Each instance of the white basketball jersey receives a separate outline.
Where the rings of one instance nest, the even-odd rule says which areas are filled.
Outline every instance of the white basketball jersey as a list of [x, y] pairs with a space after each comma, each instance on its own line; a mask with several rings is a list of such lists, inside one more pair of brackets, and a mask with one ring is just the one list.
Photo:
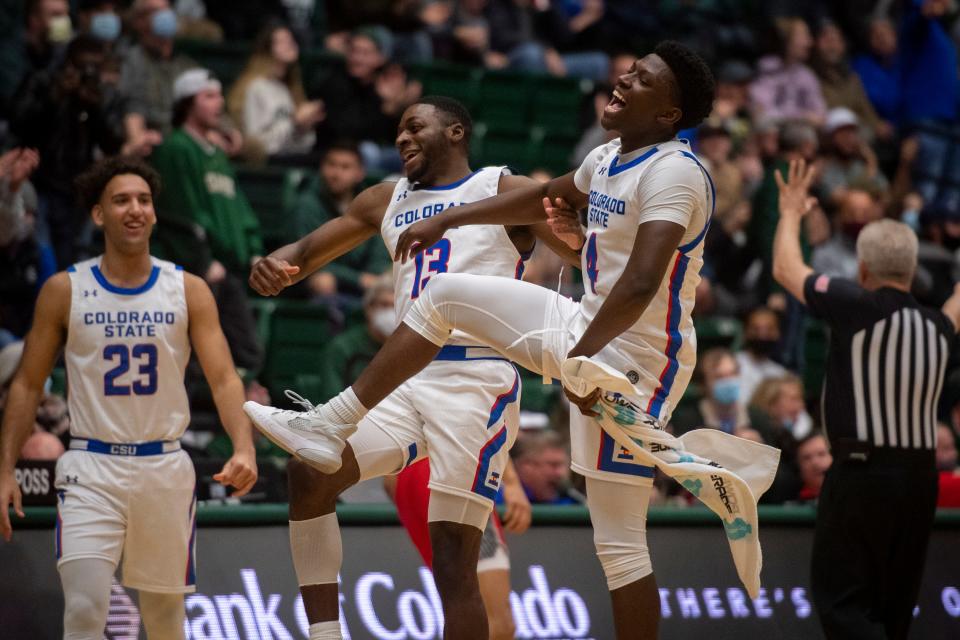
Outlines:
[[644, 222], [659, 220], [675, 222], [687, 228], [679, 248], [675, 251], [659, 289], [637, 322], [612, 342], [600, 355], [615, 352], [623, 356], [610, 363], [622, 369], [641, 392], [641, 397], [631, 399], [651, 416], [666, 422], [688, 385], [696, 360], [696, 339], [691, 315], [702, 264], [703, 247], [715, 197], [711, 179], [685, 141], [674, 140], [620, 155], [620, 141], [617, 139], [592, 151], [576, 174], [577, 188], [588, 194], [587, 237], [582, 254], [585, 294], [582, 300], [579, 335], [593, 319], [624, 271]]
[[174, 264], [154, 259], [151, 275], [145, 284], [136, 288], [121, 288], [108, 282], [100, 269], [100, 257], [77, 263], [68, 269], [71, 282], [71, 305], [65, 356], [68, 380], [68, 402], [73, 436], [117, 443], [134, 443], [178, 439], [189, 424], [189, 408], [184, 382], [185, 369], [190, 356], [187, 307], [182, 269]]
[[[466, 273], [518, 278], [522, 271], [522, 259], [502, 225], [472, 225], [448, 230], [442, 238], [429, 248], [403, 263], [395, 262], [393, 266], [396, 317], [399, 323], [433, 275], [446, 272]], [[433, 187], [419, 187], [402, 177], [397, 184], [382, 223], [381, 234], [389, 255], [394, 255], [399, 235], [415, 222], [438, 215], [453, 207], [491, 197], [498, 193], [499, 179], [506, 171], [504, 167], [485, 167], [452, 184]], [[461, 332], [454, 332], [448, 344], [477, 344]]]

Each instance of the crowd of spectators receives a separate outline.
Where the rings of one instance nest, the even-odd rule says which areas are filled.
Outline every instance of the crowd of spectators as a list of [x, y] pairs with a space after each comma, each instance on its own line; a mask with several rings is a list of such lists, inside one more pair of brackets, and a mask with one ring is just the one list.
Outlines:
[[[766, 501], [814, 501], [830, 459], [817, 404], [825, 349], [825, 332], [771, 277], [773, 233], [778, 220], [776, 172], [798, 157], [817, 166], [817, 208], [805, 219], [804, 255], [818, 272], [852, 278], [857, 274], [855, 239], [864, 225], [884, 217], [903, 220], [922, 240], [914, 293], [924, 303], [940, 306], [960, 277], [960, 148], [958, 59], [960, 5], [955, 0], [759, 1], [701, 0], [400, 0], [385, 2], [258, 0], [0, 0], [4, 39], [0, 46], [0, 371], [5, 374], [29, 325], [36, 291], [53, 272], [97, 251], [99, 238], [72, 194], [72, 181], [91, 161], [106, 154], [146, 157], [162, 175], [154, 250], [204, 278], [213, 289], [235, 361], [244, 372], [250, 397], [266, 397], [256, 379], [266, 360], [245, 278], [252, 262], [269, 250], [265, 236], [291, 241], [343, 213], [361, 189], [401, 168], [393, 143], [399, 116], [424, 93], [414, 66], [459, 64], [477, 69], [574, 78], [584, 87], [578, 143], [569, 147], [569, 167], [612, 136], [598, 125], [613, 83], [650, 44], [664, 37], [678, 38], [700, 50], [714, 67], [718, 90], [712, 115], [696, 130], [684, 131], [713, 177], [717, 198], [695, 310], [701, 347], [695, 381], [673, 415], [673, 433], [707, 426], [782, 448], [782, 467]], [[351, 382], [395, 325], [388, 255], [376, 237], [289, 290], [290, 297], [329, 309], [336, 331], [316, 369], [324, 396]], [[563, 394], [537, 391], [538, 378], [529, 377], [526, 391], [538, 404], [526, 417], [516, 451], [516, 468], [532, 500], [547, 504], [581, 499], [567, 468]], [[284, 197], [282, 225], [268, 230], [245, 194], [238, 166], [299, 168]], [[940, 414], [938, 461], [945, 487], [957, 485], [956, 442], [960, 434], [960, 373], [951, 370]], [[227, 85], [185, 53], [196, 40], [225, 46], [249, 42], [243, 71]], [[579, 279], [540, 247], [527, 267], [527, 279], [579, 296]], [[36, 429], [63, 445], [68, 417], [61, 397], [52, 393]], [[662, 478], [656, 482], [663, 504], [689, 504], [691, 498]], [[40, 434], [30, 450], [56, 457], [54, 442]], [[321, 69], [307, 63], [307, 53], [331, 61]], [[206, 455], [219, 455], [216, 440], [206, 442]], [[282, 455], [264, 443], [263, 455]]]

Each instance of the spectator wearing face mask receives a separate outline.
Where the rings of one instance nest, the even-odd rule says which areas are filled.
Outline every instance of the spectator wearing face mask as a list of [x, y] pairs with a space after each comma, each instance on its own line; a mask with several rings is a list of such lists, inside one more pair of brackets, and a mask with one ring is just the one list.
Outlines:
[[383, 274], [364, 292], [363, 303], [365, 323], [351, 327], [331, 340], [328, 345], [322, 363], [321, 375], [323, 392], [321, 400], [325, 401], [337, 394], [341, 389], [352, 384], [378, 351], [386, 339], [396, 328], [397, 322], [394, 306], [394, 292], [391, 274]]
[[88, 34], [106, 44], [111, 45], [117, 42], [122, 30], [121, 19], [117, 12], [117, 2], [113, 0], [81, 0], [78, 4], [78, 27], [80, 32]]
[[678, 406], [671, 420], [678, 435], [697, 428], [715, 428], [731, 434], [741, 428], [749, 427], [750, 423], [742, 393], [737, 361], [733, 353], [725, 348], [715, 348], [709, 350], [700, 356], [695, 373], [703, 391], [703, 398], [694, 406]]
[[735, 355], [740, 369], [741, 392], [744, 398], [751, 398], [760, 383], [768, 379], [784, 376], [788, 371], [781, 365], [772, 359], [780, 345], [781, 336], [780, 321], [776, 312], [767, 307], [757, 307], [749, 312], [744, 323], [743, 348]]
[[856, 251], [856, 241], [862, 229], [868, 224], [882, 217], [882, 211], [878, 203], [868, 192], [857, 189], [847, 189], [840, 198], [833, 233], [829, 240], [815, 248], [812, 254], [811, 263], [814, 269], [824, 275], [855, 279], [859, 269]]
[[[128, 101], [127, 116], [124, 121], [126, 137], [142, 147], [152, 147], [160, 143], [162, 137], [171, 132], [174, 102], [173, 88], [175, 79], [185, 71], [198, 66], [193, 60], [175, 50], [174, 38], [178, 31], [178, 19], [168, 0], [135, 0], [130, 11], [130, 21], [136, 40], [123, 55], [118, 91]], [[239, 154], [243, 144], [243, 138], [238, 129], [222, 118], [218, 125], [207, 132], [207, 140], [224, 150], [230, 157]]]
[[11, 120], [13, 132], [24, 145], [37, 149], [42, 160], [34, 174], [33, 182], [40, 196], [37, 234], [40, 241], [51, 246], [56, 256], [58, 269], [65, 269], [88, 249], [93, 234], [89, 216], [77, 208], [72, 187], [73, 179], [101, 154], [110, 155], [119, 152], [123, 144], [123, 105], [116, 95], [109, 93], [103, 76], [106, 59], [103, 43], [89, 36], [81, 34], [69, 44], [63, 65], [53, 74], [39, 72], [27, 79], [17, 95]]
[[[28, 0], [22, 4], [22, 25], [9, 25], [18, 31], [5, 32], [0, 48], [2, 52], [0, 62], [0, 106], [4, 106], [13, 96], [24, 79], [37, 72], [52, 72], [61, 63], [67, 42], [72, 38], [73, 30], [67, 0]], [[9, 17], [16, 18], [15, 12]]]

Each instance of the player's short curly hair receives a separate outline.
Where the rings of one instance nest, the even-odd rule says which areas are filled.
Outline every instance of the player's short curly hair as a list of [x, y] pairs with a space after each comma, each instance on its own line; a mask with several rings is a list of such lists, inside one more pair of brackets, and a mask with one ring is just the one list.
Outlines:
[[149, 186], [152, 197], [156, 198], [160, 191], [161, 181], [159, 174], [148, 164], [140, 159], [124, 156], [115, 156], [105, 158], [95, 163], [74, 179], [74, 184], [80, 206], [87, 212], [99, 202], [104, 190], [109, 182], [116, 176], [131, 174], [141, 177]]
[[457, 100], [452, 97], [431, 95], [423, 97], [415, 103], [433, 106], [439, 112], [446, 116], [448, 125], [458, 122], [463, 126], [464, 130], [463, 145], [469, 145], [473, 129], [473, 121], [471, 116], [467, 107]]
[[676, 83], [677, 97], [682, 115], [676, 126], [677, 130], [691, 128], [700, 124], [711, 113], [715, 94], [715, 79], [709, 67], [702, 57], [685, 45], [675, 41], [662, 41], [653, 52], [662, 59], [672, 71]]

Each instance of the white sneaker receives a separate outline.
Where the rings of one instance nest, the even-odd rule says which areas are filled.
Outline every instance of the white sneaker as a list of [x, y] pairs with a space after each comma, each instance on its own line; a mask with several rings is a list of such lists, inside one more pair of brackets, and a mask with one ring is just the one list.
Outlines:
[[340, 469], [342, 462], [342, 454], [347, 438], [357, 430], [356, 425], [333, 423], [320, 414], [320, 409], [293, 391], [288, 390], [284, 392], [292, 401], [305, 407], [305, 411], [284, 410], [250, 401], [244, 403], [243, 408], [254, 424], [268, 439], [292, 455], [325, 474], [332, 474]]

